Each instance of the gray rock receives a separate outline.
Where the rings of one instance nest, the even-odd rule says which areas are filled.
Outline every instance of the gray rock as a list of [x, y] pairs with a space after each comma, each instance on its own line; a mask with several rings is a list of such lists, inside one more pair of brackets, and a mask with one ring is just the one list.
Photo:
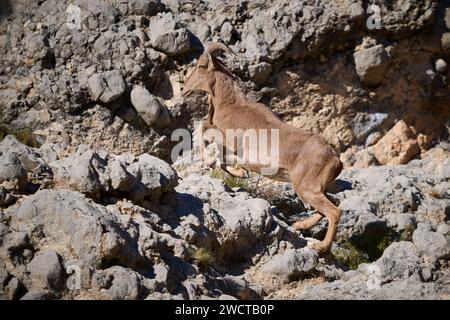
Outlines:
[[[363, 234], [368, 231], [387, 231], [391, 228], [399, 232], [414, 230], [417, 221], [427, 222], [427, 228], [431, 230], [431, 225], [435, 228], [446, 219], [445, 213], [450, 203], [447, 199], [429, 196], [430, 183], [437, 186], [446, 182], [444, 161], [436, 161], [431, 158], [427, 158], [421, 161], [413, 162], [403, 166], [387, 166], [371, 167], [364, 169], [355, 169], [343, 171], [338, 179], [344, 190], [330, 195], [339, 202], [339, 206], [343, 211], [338, 231], [338, 237], [346, 237], [350, 234], [354, 235]], [[418, 171], [422, 172], [421, 177], [416, 176]], [[417, 229], [422, 228], [422, 224], [418, 223]]]
[[5, 287], [4, 292], [5, 290], [5, 295], [6, 299], [10, 300], [14, 300], [18, 299], [19, 292], [22, 285], [18, 279], [13, 277]]
[[169, 55], [174, 56], [187, 52], [190, 48], [190, 37], [188, 32], [185, 28], [177, 29], [177, 25], [171, 12], [158, 15], [157, 19], [153, 19], [150, 24], [148, 33], [151, 45], [157, 50], [165, 53]]
[[160, 5], [160, 1], [156, 0], [131, 0], [133, 1], [128, 1], [128, 9], [130, 9], [126, 12], [129, 13], [136, 15], [152, 16], [158, 12], [161, 6]]
[[381, 139], [383, 135], [378, 131], [377, 131], [368, 135], [365, 142], [365, 146], [368, 147], [369, 147], [375, 144]]
[[160, 115], [162, 114], [165, 107], [156, 97], [151, 94], [143, 87], [139, 86], [135, 86], [131, 92], [131, 101], [133, 105], [148, 126], [152, 126], [157, 120]]
[[[34, 240], [38, 245], [51, 242], [55, 247], [67, 248], [77, 258], [83, 261], [87, 265], [98, 267], [112, 260], [120, 263], [125, 266], [133, 266], [142, 260], [135, 243], [132, 238], [123, 228], [117, 218], [102, 206], [91, 202], [80, 193], [67, 190], [41, 190], [23, 201], [19, 207], [14, 210], [11, 221], [11, 227], [26, 233], [33, 233], [33, 230], [42, 230], [42, 233], [34, 234]], [[91, 244], [86, 247], [86, 243]]]
[[28, 291], [24, 296], [19, 299], [21, 300], [47, 300], [52, 296], [46, 291]]
[[448, 258], [450, 257], [450, 243], [448, 237], [440, 233], [431, 231], [416, 229], [413, 234], [413, 241], [416, 247], [421, 251], [437, 259]]
[[435, 300], [444, 298], [447, 290], [433, 283], [424, 283], [420, 281], [412, 279], [395, 281], [385, 284], [381, 284], [380, 288], [369, 289], [367, 282], [367, 278], [359, 275], [348, 281], [339, 280], [334, 282], [321, 284], [314, 286], [307, 287], [298, 298], [302, 300], [385, 300]]
[[5, 235], [3, 243], [5, 249], [9, 250], [10, 251], [17, 251], [25, 248], [30, 245], [29, 238], [28, 234], [25, 232], [12, 232]]
[[8, 271], [6, 270], [2, 264], [0, 264], [0, 291], [4, 289], [4, 286], [6, 286], [8, 281], [9, 281], [10, 277], [10, 275]]
[[115, 300], [132, 300], [139, 299], [144, 293], [142, 284], [141, 283], [143, 277], [131, 269], [115, 266], [104, 270], [96, 271], [93, 277], [93, 285], [99, 292], [103, 296], [108, 299]]
[[78, 4], [83, 12], [83, 25], [92, 30], [108, 28], [111, 24], [118, 23], [119, 11], [115, 8], [109, 3], [105, 2], [81, 1]]
[[362, 82], [369, 86], [374, 86], [379, 85], [382, 81], [389, 65], [389, 59], [385, 49], [382, 45], [378, 45], [368, 48], [361, 48], [355, 52], [354, 57], [355, 61], [356, 71]]
[[185, 230], [192, 227], [198, 236], [187, 237], [191, 243], [201, 246], [208, 246], [218, 241], [220, 245], [218, 254], [224, 258], [232, 260], [238, 257], [242, 259], [250, 258], [254, 252], [263, 248], [262, 243], [273, 241], [284, 234], [286, 228], [277, 225], [272, 215], [269, 203], [265, 200], [252, 198], [244, 192], [232, 193], [226, 192], [223, 183], [206, 176], [201, 176], [197, 174], [192, 174], [180, 181], [176, 188], [177, 194], [177, 214], [185, 220], [191, 214], [201, 221], [207, 221], [206, 224], [187, 223], [181, 225], [184, 230], [174, 230], [181, 235], [193, 233]]
[[89, 149], [85, 146], [79, 146], [76, 153], [66, 158], [50, 163], [50, 167], [52, 168], [54, 175], [54, 180], [59, 186], [78, 191], [94, 198], [98, 197], [101, 191], [105, 189], [104, 185], [105, 179], [99, 176], [99, 172], [104, 171], [105, 167], [104, 165], [105, 159], [101, 157], [98, 153], [93, 150]]
[[447, 64], [443, 59], [437, 59], [435, 63], [435, 67], [436, 71], [442, 74], [444, 74], [448, 71]]
[[4, 182], [9, 182], [17, 185], [19, 189], [23, 190], [28, 179], [27, 173], [20, 160], [18, 156], [14, 153], [8, 152], [10, 153], [0, 153], [0, 184]]
[[433, 279], [433, 273], [431, 268], [424, 268], [421, 270], [421, 274], [423, 281], [427, 282]]
[[[17, 199], [17, 197], [10, 193], [10, 191], [2, 186], [0, 186], [0, 208], [3, 207], [7, 207], [13, 204]], [[0, 233], [1, 235], [1, 231]]]
[[37, 253], [34, 257], [32, 261], [27, 265], [27, 269], [33, 282], [33, 285], [41, 288], [45, 288], [49, 290], [55, 291], [59, 291], [62, 289], [63, 281], [63, 271], [61, 265], [61, 257], [55, 251], [51, 250], [45, 250]]
[[127, 88], [121, 72], [117, 70], [114, 70], [99, 74], [96, 74], [89, 79], [89, 87], [91, 92], [92, 98], [96, 101], [100, 101], [104, 103], [108, 103], [112, 102], [117, 99], [124, 94]]
[[188, 31], [183, 28], [163, 33], [159, 35], [152, 41], [152, 45], [155, 49], [163, 52], [171, 56], [179, 55], [186, 52], [190, 50], [190, 37]]
[[289, 250], [284, 253], [273, 256], [273, 257], [260, 268], [262, 272], [274, 274], [284, 278], [287, 280], [294, 280], [308, 275], [312, 275], [317, 272], [318, 258], [317, 252], [309, 248], [301, 248], [303, 249], [292, 250], [294, 249]]
[[399, 242], [395, 242], [385, 249], [381, 258], [377, 260], [376, 264], [380, 267], [381, 274], [379, 275], [383, 276], [383, 281], [389, 281], [395, 279], [407, 279], [414, 275], [418, 278], [421, 270], [420, 266], [421, 260], [417, 249], [412, 242], [404, 241]]
[[43, 160], [38, 152], [18, 141], [15, 137], [11, 135], [7, 135], [0, 143], [0, 153], [6, 154], [13, 152], [16, 154], [24, 168], [29, 172], [36, 168], [37, 166], [42, 164]]
[[444, 18], [446, 26], [450, 29], [450, 8], [446, 8], [445, 11], [445, 18]]
[[414, 230], [415, 226], [415, 219], [413, 215], [412, 214], [404, 213], [399, 213], [395, 214], [388, 214], [384, 216], [384, 219], [386, 219], [389, 227], [393, 228], [398, 232], [406, 231], [410, 231]]
[[169, 293], [168, 293], [155, 292], [150, 294], [144, 299], [147, 300], [184, 300], [183, 295], [181, 294], [173, 295]]
[[450, 235], [450, 225], [446, 224], [441, 224], [437, 227], [436, 231], [444, 235]]
[[244, 300], [255, 299], [259, 299], [260, 295], [250, 288], [249, 284], [246, 280], [241, 277], [235, 276], [227, 275], [225, 276], [212, 279], [208, 282], [208, 286], [215, 294], [220, 293], [220, 298], [225, 300], [225, 296], [228, 295], [233, 297], [237, 297]]
[[262, 62], [255, 65], [250, 65], [248, 68], [249, 74], [252, 81], [259, 85], [260, 85], [264, 84], [267, 79], [270, 75], [272, 71], [272, 67], [270, 63], [264, 62]]
[[445, 32], [447, 33], [443, 33], [441, 39], [441, 45], [444, 51], [448, 54], [450, 54], [450, 32]]
[[127, 163], [126, 170], [136, 178], [129, 192], [130, 199], [134, 201], [139, 201], [149, 197], [152, 201], [157, 201], [164, 192], [170, 192], [178, 183], [178, 177], [175, 171], [164, 161], [156, 157], [147, 154], [143, 154], [137, 157], [126, 155], [119, 156], [118, 159]]
[[227, 22], [224, 22], [221, 28], [220, 33], [221, 39], [227, 44], [229, 44], [231, 41], [235, 31], [232, 25], [229, 21], [225, 21]]
[[124, 154], [120, 156], [110, 155], [102, 150], [94, 150], [87, 148], [87, 146], [80, 145], [76, 153], [66, 158], [53, 162], [49, 164], [53, 171], [55, 180], [58, 186], [67, 188], [81, 192], [96, 200], [102, 193], [112, 192], [116, 190], [123, 192], [130, 200], [139, 201], [149, 197], [156, 202], [162, 194], [171, 190], [177, 183], [177, 176], [174, 170], [165, 162], [155, 157], [145, 154], [135, 157], [130, 154]]

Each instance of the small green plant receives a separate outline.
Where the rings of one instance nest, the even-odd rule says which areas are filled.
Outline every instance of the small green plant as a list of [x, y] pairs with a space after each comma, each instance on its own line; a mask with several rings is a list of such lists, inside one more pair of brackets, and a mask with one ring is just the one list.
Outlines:
[[194, 259], [199, 262], [199, 264], [206, 266], [209, 266], [214, 264], [216, 260], [215, 257], [212, 252], [204, 248], [199, 248], [194, 251], [193, 256]]
[[396, 239], [398, 239], [398, 235], [394, 234], [391, 230], [387, 229], [383, 230], [379, 230], [366, 233], [362, 235], [353, 236], [342, 241], [339, 248], [333, 251], [334, 256], [338, 262], [352, 269], [357, 269], [360, 263], [365, 263], [372, 262], [381, 257], [385, 249]]
[[20, 130], [8, 130], [8, 129], [4, 127], [0, 127], [0, 141], [4, 139], [8, 134], [15, 136], [17, 140], [28, 146], [33, 148], [37, 148], [41, 146], [40, 145], [37, 141], [35, 136], [33, 133], [31, 128], [27, 128]]
[[360, 264], [369, 262], [369, 257], [367, 254], [360, 250], [353, 244], [349, 240], [345, 240], [338, 249], [334, 250], [333, 254], [335, 258], [339, 263], [348, 267], [351, 269], [357, 269]]
[[26, 145], [30, 147], [37, 148], [40, 146], [36, 139], [36, 138], [31, 129], [32, 128], [25, 128], [25, 129], [12, 133], [19, 141]]
[[211, 172], [210, 176], [213, 178], [222, 180], [228, 187], [233, 188], [240, 188], [245, 190], [249, 190], [249, 186], [248, 182], [244, 179], [239, 178], [235, 177], [220, 169], [216, 168]]
[[400, 232], [400, 240], [403, 241], [412, 241], [412, 235], [415, 229], [414, 230], [414, 226], [410, 225], [411, 226], [408, 226], [403, 230]]
[[4, 139], [7, 134], [7, 132], [3, 126], [0, 126], [0, 141], [2, 141]]
[[425, 191], [429, 194], [427, 195], [429, 195], [434, 198], [438, 199], [442, 199], [443, 197], [443, 195], [438, 191], [433, 188], [431, 188]]

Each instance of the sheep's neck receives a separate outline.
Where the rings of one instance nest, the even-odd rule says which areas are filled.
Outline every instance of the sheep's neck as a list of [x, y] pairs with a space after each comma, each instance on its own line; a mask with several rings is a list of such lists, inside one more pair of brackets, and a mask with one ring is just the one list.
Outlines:
[[216, 76], [216, 81], [215, 85], [214, 94], [211, 98], [213, 105], [216, 110], [221, 110], [232, 104], [235, 104], [238, 100], [242, 100], [243, 96], [240, 90], [236, 86], [234, 80], [229, 76], [223, 73], [218, 73]]

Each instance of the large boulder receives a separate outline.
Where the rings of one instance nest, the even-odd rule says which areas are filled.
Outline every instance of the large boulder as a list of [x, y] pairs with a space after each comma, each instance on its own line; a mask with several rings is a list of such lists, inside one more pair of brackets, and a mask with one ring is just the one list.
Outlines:
[[152, 126], [158, 119], [162, 120], [162, 124], [167, 124], [168, 116], [168, 112], [166, 108], [162, 102], [156, 97], [150, 93], [143, 87], [139, 86], [135, 86], [131, 92], [131, 101], [134, 107], [148, 126]]
[[44, 162], [40, 154], [32, 148], [24, 144], [17, 140], [17, 138], [12, 135], [7, 135], [0, 143], [0, 152], [4, 154], [12, 152], [16, 153], [17, 156], [21, 162], [24, 168], [29, 172], [31, 171]]
[[100, 193], [104, 188], [103, 183], [105, 183], [104, 179], [101, 178], [98, 173], [103, 171], [106, 154], [100, 154], [95, 151], [82, 146], [80, 146], [74, 155], [56, 161], [49, 164], [54, 173], [54, 179], [57, 186], [78, 191], [94, 198], [98, 197]]
[[393, 279], [407, 279], [414, 275], [418, 280], [421, 269], [420, 265], [421, 261], [418, 250], [412, 242], [406, 241], [401, 241], [399, 242], [395, 242], [385, 249], [382, 256], [377, 260], [376, 265], [380, 267], [380, 276], [383, 276], [383, 281], [389, 281]]
[[113, 267], [95, 272], [92, 279], [92, 283], [93, 291], [96, 291], [99, 296], [103, 299], [114, 300], [135, 300], [141, 298], [143, 298], [144, 288], [142, 284], [143, 277], [133, 270], [119, 266], [113, 266]]
[[432, 231], [430, 226], [426, 224], [421, 224], [414, 232], [412, 238], [415, 245], [419, 250], [436, 259], [450, 259], [450, 236], [437, 232]]
[[175, 56], [189, 51], [190, 47], [190, 35], [186, 28], [178, 28], [178, 25], [174, 19], [172, 13], [168, 12], [158, 15], [157, 18], [152, 20], [149, 26], [149, 30], [148, 34], [151, 44], [156, 50], [161, 51], [171, 56]]
[[161, 2], [157, 0], [131, 0], [127, 1], [119, 0], [114, 0], [113, 2], [115, 5], [123, 15], [131, 14], [134, 15], [138, 15], [151, 16], [157, 13], [161, 8]]
[[114, 101], [124, 94], [127, 88], [126, 84], [122, 75], [120, 71], [114, 70], [98, 74], [93, 75], [89, 80], [89, 86], [93, 100], [105, 103], [110, 103]]
[[62, 289], [63, 281], [63, 270], [61, 264], [61, 258], [58, 253], [53, 250], [44, 250], [39, 252], [38, 252], [27, 266], [27, 269], [34, 282], [34, 286], [36, 286], [50, 290], [54, 290], [57, 291]]
[[267, 79], [270, 75], [272, 71], [272, 67], [270, 63], [264, 62], [259, 63], [254, 65], [250, 65], [248, 68], [249, 74], [252, 81], [259, 85], [261, 85], [265, 83]]
[[[192, 174], [181, 180], [176, 188], [178, 201], [177, 212], [182, 224], [175, 231], [191, 242], [208, 246], [215, 242], [219, 243], [219, 254], [225, 259], [243, 259], [250, 258], [253, 251], [259, 250], [258, 244], [274, 241], [278, 236], [282, 236], [284, 228], [277, 225], [272, 215], [270, 204], [265, 200], [252, 198], [245, 192], [227, 193], [222, 182], [208, 177]], [[196, 234], [201, 236], [191, 237]]]
[[418, 280], [411, 279], [387, 283], [382, 285], [378, 288], [370, 289], [367, 275], [359, 274], [346, 281], [340, 280], [329, 283], [325, 283], [314, 286], [308, 286], [297, 298], [301, 300], [352, 300], [356, 299], [361, 300], [432, 300], [443, 299], [448, 292], [446, 288], [440, 286], [434, 283], [425, 283]]
[[412, 158], [420, 153], [419, 142], [418, 144], [417, 136], [413, 129], [408, 126], [402, 119], [396, 123], [394, 127], [389, 130], [384, 137], [380, 139], [374, 147], [374, 155], [380, 164], [404, 164], [410, 161]]
[[299, 249], [292, 249], [280, 254], [274, 256], [260, 268], [262, 272], [273, 274], [288, 280], [314, 275], [318, 275], [317, 266], [319, 261], [317, 252], [309, 248], [303, 248]]
[[365, 48], [364, 46], [362, 47], [354, 53], [354, 57], [355, 61], [356, 71], [362, 82], [369, 86], [374, 86], [379, 85], [382, 81], [388, 68], [389, 64], [389, 58], [385, 49], [382, 45], [376, 45], [371, 47]]
[[[100, 267], [110, 261], [118, 261], [125, 266], [135, 266], [142, 258], [135, 245], [131, 244], [131, 236], [125, 232], [118, 218], [107, 211], [105, 207], [94, 203], [77, 192], [66, 190], [41, 190], [26, 199], [12, 212], [10, 228], [29, 234], [36, 247], [42, 247], [51, 242], [53, 247], [59, 249], [58, 253], [66, 257], [80, 259], [87, 265], [95, 267]], [[31, 268], [40, 277], [47, 274], [43, 269], [47, 255], [56, 261], [54, 252], [44, 254], [35, 258]], [[52, 276], [48, 283], [50, 285], [56, 284]], [[57, 262], [52, 270], [56, 268]]]
[[28, 180], [27, 172], [23, 166], [17, 154], [12, 152], [4, 153], [0, 152], [0, 184], [4, 183], [8, 183], [8, 187], [13, 188], [17, 187], [19, 189], [24, 190], [26, 184]]
[[118, 192], [130, 199], [134, 201], [140, 201], [146, 199], [153, 201], [157, 201], [163, 193], [171, 191], [177, 183], [177, 176], [174, 170], [165, 162], [156, 157], [145, 154], [136, 157], [130, 154], [123, 154], [119, 156], [111, 155], [102, 150], [93, 150], [85, 146], [81, 145], [75, 154], [49, 164], [54, 173], [54, 179], [58, 187], [71, 189], [78, 191], [96, 199], [103, 193], [114, 192]]

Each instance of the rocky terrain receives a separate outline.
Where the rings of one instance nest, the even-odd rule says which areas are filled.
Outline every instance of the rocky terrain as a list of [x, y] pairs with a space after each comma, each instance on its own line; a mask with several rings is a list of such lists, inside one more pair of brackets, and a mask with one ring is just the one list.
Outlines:
[[[356, 0], [324, 1], [307, 0], [287, 1], [89, 0], [60, 1], [0, 0], [0, 299], [450, 299], [450, 95], [447, 64], [450, 59], [450, 1], [360, 1]], [[311, 132], [319, 132], [340, 152], [345, 168], [328, 195], [343, 211], [336, 241], [330, 253], [320, 255], [305, 245], [325, 236], [326, 220], [302, 234], [291, 229], [292, 222], [310, 215], [312, 209], [301, 203], [289, 183], [274, 182], [252, 174], [249, 179], [232, 178], [220, 170], [192, 160], [187, 153], [173, 162], [170, 156], [175, 143], [170, 136], [179, 127], [194, 132], [196, 123], [207, 114], [206, 96], [181, 97], [180, 92], [186, 72], [211, 40], [227, 43], [238, 55], [224, 59], [248, 97], [265, 103], [286, 122]], [[381, 20], [370, 20], [378, 7]]]

